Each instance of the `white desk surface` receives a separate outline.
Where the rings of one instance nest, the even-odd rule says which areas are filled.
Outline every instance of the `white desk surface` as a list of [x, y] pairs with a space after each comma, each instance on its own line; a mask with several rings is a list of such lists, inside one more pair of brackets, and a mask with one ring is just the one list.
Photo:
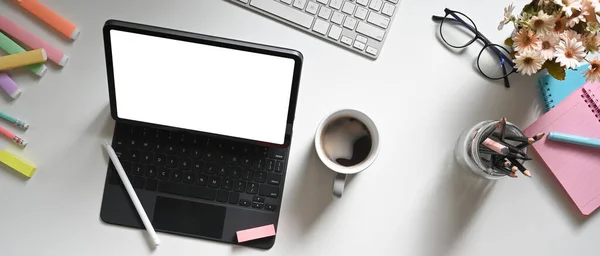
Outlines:
[[[495, 42], [501, 43], [510, 31], [497, 32], [496, 27], [503, 14], [502, 8], [511, 1], [451, 0], [403, 0], [380, 58], [372, 61], [227, 2], [212, 0], [137, 0], [117, 1], [39, 0], [78, 25], [82, 32], [78, 40], [70, 43], [13, 4], [11, 0], [1, 0], [0, 12], [67, 52], [72, 58], [63, 70], [52, 66], [46, 76], [38, 80], [25, 71], [13, 75], [24, 91], [17, 101], [0, 100], [1, 110], [30, 122], [31, 128], [23, 134], [30, 144], [22, 153], [39, 167], [33, 179], [25, 180], [7, 170], [0, 171], [0, 255], [355, 255], [489, 255], [598, 255], [599, 215], [583, 218], [556, 181], [537, 158], [528, 164], [535, 177], [489, 183], [473, 179], [456, 166], [453, 151], [455, 143], [462, 130], [482, 120], [505, 117], [524, 128], [533, 122], [541, 111], [534, 77], [511, 76], [512, 88], [507, 91], [501, 83], [484, 80], [473, 67], [482, 44], [476, 43], [458, 55], [437, 40], [439, 25], [431, 20], [432, 14], [443, 15], [446, 7], [464, 12], [475, 21], [479, 30]], [[109, 116], [107, 83], [101, 29], [106, 19], [118, 19], [298, 49], [305, 58], [296, 115], [295, 128], [277, 240], [273, 249], [266, 251], [160, 233], [162, 244], [155, 252], [148, 248], [145, 231], [104, 224], [99, 215], [108, 159], [100, 145], [101, 141], [111, 138], [114, 122]], [[313, 150], [313, 133], [322, 116], [341, 108], [355, 108], [369, 114], [379, 127], [383, 145], [378, 160], [365, 172], [354, 177], [341, 200], [333, 200], [331, 194], [333, 175], [320, 164]], [[5, 139], [0, 146], [19, 151]], [[521, 0], [516, 2], [521, 8], [528, 0]]]

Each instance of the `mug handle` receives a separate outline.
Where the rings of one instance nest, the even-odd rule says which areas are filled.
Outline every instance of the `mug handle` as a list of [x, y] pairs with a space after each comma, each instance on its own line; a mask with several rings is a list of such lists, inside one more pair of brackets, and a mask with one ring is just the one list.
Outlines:
[[338, 198], [341, 198], [343, 193], [346, 181], [347, 176], [346, 174], [336, 173], [336, 174], [333, 185], [333, 195]]

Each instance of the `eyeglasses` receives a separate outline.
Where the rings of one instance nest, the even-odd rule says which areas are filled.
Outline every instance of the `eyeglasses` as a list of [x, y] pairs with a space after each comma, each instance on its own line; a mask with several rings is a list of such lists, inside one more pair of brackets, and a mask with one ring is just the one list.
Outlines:
[[479, 39], [485, 44], [480, 52], [477, 59], [477, 66], [480, 73], [489, 79], [494, 80], [504, 79], [504, 84], [508, 89], [510, 86], [508, 76], [516, 72], [515, 64], [510, 57], [509, 51], [501, 45], [494, 44], [482, 34], [478, 31], [476, 26], [472, 20], [462, 13], [445, 8], [445, 17], [437, 16], [432, 16], [433, 21], [437, 22], [441, 22], [440, 27], [440, 35], [443, 41], [449, 46], [455, 48], [464, 48], [470, 45]]

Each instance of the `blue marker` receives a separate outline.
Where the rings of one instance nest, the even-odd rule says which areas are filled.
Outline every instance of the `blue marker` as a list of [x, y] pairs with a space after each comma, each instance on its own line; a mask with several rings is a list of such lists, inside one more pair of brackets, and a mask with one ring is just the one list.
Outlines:
[[563, 142], [580, 145], [585, 146], [600, 148], [600, 139], [596, 139], [567, 134], [556, 132], [550, 132], [548, 137], [550, 140]]

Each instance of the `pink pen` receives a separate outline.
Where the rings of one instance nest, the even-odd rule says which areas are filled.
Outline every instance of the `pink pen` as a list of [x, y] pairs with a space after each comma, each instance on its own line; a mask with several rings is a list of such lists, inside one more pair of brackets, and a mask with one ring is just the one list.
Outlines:
[[0, 73], [0, 88], [1, 88], [13, 99], [15, 99], [19, 97], [21, 93], [21, 91], [16, 83], [5, 73]]
[[25, 29], [21, 27], [4, 16], [0, 15], [0, 29], [14, 39], [20, 42], [25, 45], [30, 49], [43, 49], [46, 51], [49, 60], [56, 64], [64, 67], [67, 63], [70, 57], [66, 55], [63, 52], [44, 41]]
[[25, 147], [27, 144], [28, 143], [13, 133], [9, 131], [2, 127], [0, 127], [0, 133], [6, 137], [10, 139], [18, 145]]

